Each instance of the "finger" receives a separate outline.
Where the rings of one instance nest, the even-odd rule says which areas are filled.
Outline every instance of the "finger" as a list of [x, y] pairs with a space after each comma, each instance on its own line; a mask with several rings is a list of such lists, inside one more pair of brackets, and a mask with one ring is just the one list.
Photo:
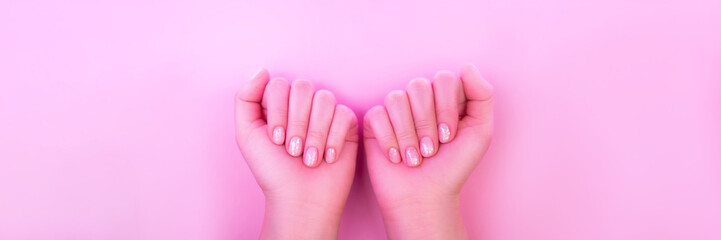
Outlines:
[[335, 98], [331, 92], [325, 90], [321, 90], [316, 92], [313, 98], [309, 125], [305, 145], [304, 164], [309, 167], [317, 167], [323, 158], [326, 141], [333, 117], [336, 104]]
[[459, 116], [458, 103], [460, 87], [460, 82], [454, 73], [449, 71], [439, 71], [435, 76], [432, 84], [435, 100], [435, 104], [436, 118], [438, 122], [438, 133], [440, 142], [445, 143], [449, 142], [454, 138], [457, 131], [457, 128]]
[[340, 156], [340, 152], [343, 148], [344, 143], [347, 141], [352, 142], [358, 142], [357, 129], [357, 119], [355, 114], [351, 109], [344, 105], [335, 105], [335, 109], [326, 144], [326, 148], [324, 157], [327, 163], [333, 163], [338, 160], [336, 156]]
[[420, 144], [420, 152], [423, 157], [429, 157], [433, 156], [438, 148], [438, 136], [435, 109], [434, 96], [431, 84], [427, 79], [421, 78], [417, 78], [410, 81], [407, 85], [406, 90], [410, 104], [416, 132], [419, 138]]
[[375, 138], [378, 142], [381, 148], [386, 153], [386, 157], [393, 163], [401, 163], [401, 158], [398, 145], [394, 131], [385, 107], [381, 106], [375, 106], [366, 112], [364, 119], [364, 138], [370, 139]]
[[493, 86], [483, 78], [477, 68], [471, 64], [467, 64], [462, 67], [461, 74], [461, 79], [466, 99], [466, 116], [461, 120], [472, 126], [484, 124], [492, 124], [493, 118], [493, 108], [492, 104], [493, 98]]
[[267, 85], [263, 99], [266, 104], [266, 117], [268, 125], [268, 135], [272, 142], [278, 145], [282, 145], [285, 140], [285, 131], [288, 118], [288, 102], [290, 87], [289, 83], [284, 78], [273, 78]]
[[308, 128], [308, 124], [314, 92], [314, 87], [310, 81], [302, 79], [299, 79], [292, 82], [290, 92], [289, 98], [288, 117], [286, 133], [286, 140], [285, 138], [287, 152], [291, 155], [296, 157], [302, 154], [304, 141]]
[[403, 152], [402, 156], [407, 165], [411, 167], [415, 167], [420, 165], [422, 158], [418, 150], [418, 137], [415, 129], [414, 122], [409, 101], [405, 91], [396, 90], [387, 95], [385, 101], [385, 105], [397, 140], [400, 148]]
[[261, 69], [252, 77], [245, 87], [238, 91], [235, 98], [235, 111], [236, 131], [239, 143], [244, 142], [248, 135], [249, 130], [264, 125], [262, 110], [260, 103], [261, 102], [266, 85], [269, 80], [269, 72], [265, 69]]

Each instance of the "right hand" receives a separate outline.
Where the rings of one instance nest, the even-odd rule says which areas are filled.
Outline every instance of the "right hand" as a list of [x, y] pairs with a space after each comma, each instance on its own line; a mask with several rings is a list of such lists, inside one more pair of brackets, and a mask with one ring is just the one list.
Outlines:
[[406, 91], [393, 91], [387, 95], [384, 106], [376, 106], [369, 110], [364, 117], [364, 142], [369, 173], [375, 194], [386, 223], [387, 231], [391, 238], [408, 238], [455, 239], [466, 238], [458, 207], [460, 191], [467, 178], [484, 155], [490, 143], [493, 126], [493, 87], [481, 77], [477, 69], [471, 64], [463, 66], [459, 79], [451, 71], [438, 71], [432, 83], [424, 79], [414, 79], [407, 86]]

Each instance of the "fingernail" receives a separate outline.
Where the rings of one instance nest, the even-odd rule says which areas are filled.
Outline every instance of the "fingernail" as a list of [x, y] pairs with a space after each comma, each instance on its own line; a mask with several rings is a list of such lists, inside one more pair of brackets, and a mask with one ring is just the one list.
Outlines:
[[448, 125], [444, 123], [440, 123], [438, 132], [439, 130], [440, 141], [441, 143], [445, 143], [449, 141], [450, 139], [450, 130]]
[[336, 152], [334, 148], [328, 148], [325, 155], [325, 158], [328, 163], [332, 163], [335, 162], [336, 158]]
[[290, 142], [290, 154], [293, 156], [300, 156], [302, 147], [301, 140], [299, 137], [293, 137]]
[[424, 157], [429, 157], [433, 155], [434, 151], [434, 145], [432, 140], [428, 137], [423, 137], [421, 140], [421, 152]]
[[414, 147], [410, 147], [406, 149], [406, 155], [407, 161], [408, 159], [407, 165], [411, 167], [415, 167], [419, 165], [420, 163], [420, 157], [418, 152], [416, 148]]
[[389, 149], [389, 154], [391, 162], [396, 163], [397, 163], [401, 162], [401, 158], [398, 149], [397, 149], [393, 147]]
[[257, 70], [255, 74], [252, 74], [254, 75], [250, 78], [254, 79], [258, 77], [264, 69], [263, 68], [259, 68], [261, 69]]
[[285, 138], [285, 132], [283, 127], [277, 127], [273, 130], [272, 137], [273, 135], [272, 139], [275, 144], [282, 144]]
[[318, 161], [318, 152], [316, 148], [315, 147], [311, 147], [307, 149], [304, 155], [304, 164], [309, 167], [314, 167], [317, 165]]

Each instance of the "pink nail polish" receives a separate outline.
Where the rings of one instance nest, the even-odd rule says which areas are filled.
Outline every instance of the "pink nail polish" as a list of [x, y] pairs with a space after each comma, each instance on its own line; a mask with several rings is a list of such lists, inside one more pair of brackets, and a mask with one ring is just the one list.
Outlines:
[[336, 161], [336, 152], [334, 148], [328, 148], [325, 155], [325, 158], [328, 163], [332, 163]]
[[311, 147], [307, 149], [304, 155], [304, 159], [303, 160], [305, 165], [309, 167], [313, 167], [317, 166], [318, 162], [318, 152], [316, 148], [315, 147]]
[[421, 140], [421, 152], [422, 156], [427, 157], [429, 157], [433, 155], [434, 151], [434, 145], [432, 140], [428, 137], [423, 137]]
[[448, 125], [444, 123], [440, 123], [438, 131], [439, 131], [440, 141], [441, 143], [445, 143], [449, 141], [450, 139], [450, 134], [451, 136], [450, 130]]
[[274, 139], [272, 139], [275, 144], [282, 144], [285, 138], [285, 131], [283, 127], [277, 127], [273, 130], [272, 137]]
[[298, 137], [293, 137], [290, 142], [289, 147], [289, 151], [292, 156], [296, 156], [296, 157], [301, 155], [301, 151], [302, 147], [301, 139]]
[[420, 165], [420, 156], [416, 148], [414, 147], [410, 147], [406, 149], [406, 151], [407, 165], [411, 167], [415, 167]]
[[394, 147], [393, 147], [389, 149], [389, 155], [391, 162], [396, 163], [402, 162], [401, 161], [401, 157], [398, 150]]

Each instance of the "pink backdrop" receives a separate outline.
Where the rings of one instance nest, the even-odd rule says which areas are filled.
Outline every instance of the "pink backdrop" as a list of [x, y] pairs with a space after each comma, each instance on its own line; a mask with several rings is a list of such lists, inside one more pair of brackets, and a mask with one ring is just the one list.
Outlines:
[[[9, 1], [0, 1], [0, 239], [250, 239], [258, 236], [263, 215], [263, 197], [234, 143], [232, 93], [259, 67], [269, 67], [273, 76], [310, 78], [320, 87], [336, 92], [340, 102], [351, 106], [360, 116], [390, 90], [402, 88], [411, 77], [431, 77], [437, 69], [457, 70], [463, 62], [475, 62], [497, 89], [497, 130], [490, 152], [471, 176], [462, 193], [463, 218], [473, 239], [721, 239], [721, 1], [493, 1], [436, 2], [366, 1], [305, 1], [301, 3], [213, 1]], [[340, 227], [340, 239], [378, 239], [386, 237], [365, 167], [360, 167]]]

